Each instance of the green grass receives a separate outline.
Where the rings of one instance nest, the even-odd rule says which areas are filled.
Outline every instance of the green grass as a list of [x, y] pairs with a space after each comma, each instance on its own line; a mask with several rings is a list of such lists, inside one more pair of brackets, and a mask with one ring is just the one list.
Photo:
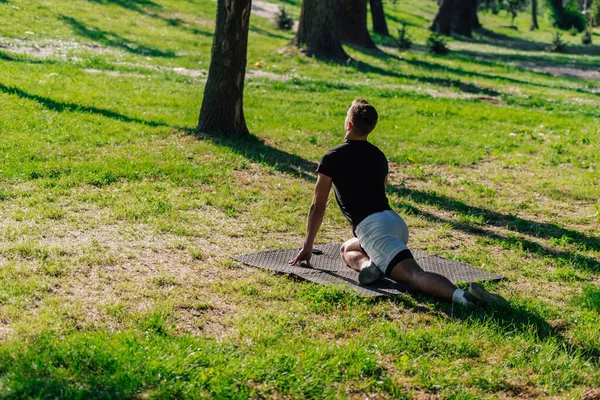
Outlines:
[[[405, 21], [416, 44], [410, 52], [395, 51], [392, 39], [374, 35], [382, 53], [345, 47], [354, 60], [342, 66], [308, 58], [286, 48], [293, 34], [276, 30], [270, 21], [252, 16], [244, 104], [251, 138], [197, 137], [191, 134], [197, 122], [212, 43], [215, 3], [208, 0], [76, 0], [65, 2], [0, 1], [0, 392], [2, 398], [192, 398], [305, 397], [472, 398], [532, 397], [581, 398], [600, 383], [598, 289], [600, 269], [599, 80], [549, 75], [548, 68], [573, 68], [593, 79], [600, 63], [599, 46], [581, 47], [578, 36], [563, 35], [569, 46], [565, 54], [545, 52], [554, 31], [541, 16], [542, 30], [529, 33], [527, 13], [516, 18], [517, 31], [508, 28], [508, 15], [480, 14], [485, 30], [470, 40], [450, 39], [448, 56], [429, 56], [425, 45], [428, 24], [438, 8], [433, 0], [385, 3], [391, 33]], [[323, 287], [240, 266], [229, 255], [300, 245], [315, 178], [314, 168], [323, 153], [343, 138], [343, 120], [351, 100], [359, 96], [376, 105], [381, 119], [372, 139], [392, 162], [387, 196], [411, 227], [410, 246], [506, 275], [509, 280], [487, 286], [510, 300], [506, 307], [471, 312], [424, 296], [406, 295], [380, 300], [363, 299], [339, 287]], [[332, 198], [318, 242], [345, 240], [351, 232]], [[300, 0], [286, 1], [286, 10], [298, 18]]]

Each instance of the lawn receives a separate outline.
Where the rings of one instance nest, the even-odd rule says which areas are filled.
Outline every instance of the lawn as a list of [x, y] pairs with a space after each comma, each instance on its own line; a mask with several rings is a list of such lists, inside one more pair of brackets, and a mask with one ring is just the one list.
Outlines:
[[[210, 59], [216, 4], [210, 0], [0, 0], [0, 397], [5, 398], [509, 398], [598, 398], [600, 391], [600, 30], [593, 34], [594, 46], [581, 46], [580, 36], [562, 35], [569, 44], [566, 54], [546, 52], [555, 31], [540, 15], [541, 31], [529, 32], [529, 14], [518, 15], [514, 30], [507, 15], [479, 14], [485, 29], [472, 39], [450, 38], [448, 56], [430, 56], [424, 43], [437, 6], [434, 0], [384, 2], [391, 33], [405, 23], [416, 45], [409, 51], [396, 50], [393, 39], [374, 35], [381, 52], [345, 47], [352, 60], [340, 65], [306, 57], [288, 46], [293, 33], [276, 30], [270, 20], [252, 15], [244, 106], [251, 137], [239, 139], [194, 134]], [[507, 280], [485, 286], [509, 300], [509, 305], [471, 311], [425, 296], [407, 294], [379, 300], [365, 299], [339, 286], [325, 287], [246, 267], [230, 259], [233, 254], [301, 246], [315, 178], [314, 168], [324, 151], [342, 141], [344, 116], [352, 99], [367, 98], [379, 110], [380, 122], [371, 139], [390, 159], [388, 194], [392, 206], [405, 218], [412, 232], [409, 246], [507, 276]], [[350, 229], [332, 198], [317, 243], [338, 242], [351, 237]], [[287, 10], [297, 19], [301, 0], [285, 0]]]

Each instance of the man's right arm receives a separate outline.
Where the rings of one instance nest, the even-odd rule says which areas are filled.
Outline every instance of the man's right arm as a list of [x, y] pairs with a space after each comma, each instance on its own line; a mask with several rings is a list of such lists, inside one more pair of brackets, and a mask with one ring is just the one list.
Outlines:
[[305, 260], [310, 267], [310, 260], [315, 239], [318, 231], [322, 223], [330, 190], [332, 185], [332, 180], [329, 176], [319, 173], [315, 187], [314, 196], [309, 211], [306, 236], [302, 248], [296, 257], [289, 264], [296, 265]]

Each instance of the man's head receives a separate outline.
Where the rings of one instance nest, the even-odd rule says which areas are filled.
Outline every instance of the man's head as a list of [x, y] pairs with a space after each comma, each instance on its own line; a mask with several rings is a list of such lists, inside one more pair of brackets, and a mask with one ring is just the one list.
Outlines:
[[346, 130], [348, 131], [352, 128], [354, 128], [354, 132], [357, 136], [361, 136], [365, 137], [373, 131], [377, 123], [378, 117], [378, 113], [374, 107], [364, 99], [355, 99], [347, 113], [346, 122]]

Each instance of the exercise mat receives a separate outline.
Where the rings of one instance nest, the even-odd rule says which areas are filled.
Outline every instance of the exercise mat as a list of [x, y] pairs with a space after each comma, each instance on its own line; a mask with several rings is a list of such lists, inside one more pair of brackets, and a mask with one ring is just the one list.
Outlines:
[[[298, 249], [292, 249], [276, 250], [233, 256], [233, 259], [247, 265], [291, 275], [319, 284], [340, 284], [345, 285], [367, 297], [390, 295], [410, 291], [409, 287], [386, 278], [383, 278], [368, 286], [358, 286], [358, 273], [342, 263], [339, 252], [341, 244], [327, 244], [315, 247], [311, 261], [313, 268], [302, 266], [292, 266], [287, 263], [297, 255]], [[501, 275], [495, 274], [452, 260], [414, 250], [411, 251], [416, 261], [426, 271], [438, 273], [446, 277], [454, 283], [459, 282], [472, 282], [488, 280], [500, 280], [506, 278]]]

